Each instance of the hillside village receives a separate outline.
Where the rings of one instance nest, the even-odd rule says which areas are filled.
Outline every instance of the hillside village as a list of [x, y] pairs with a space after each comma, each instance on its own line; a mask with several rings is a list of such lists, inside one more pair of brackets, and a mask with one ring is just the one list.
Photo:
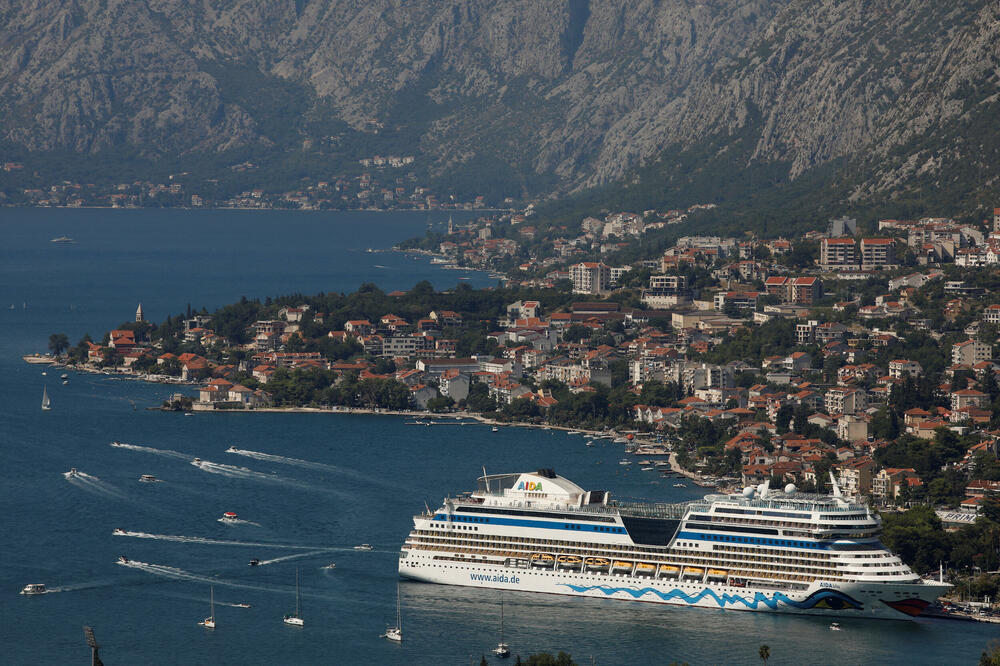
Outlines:
[[[1000, 323], [1000, 211], [987, 224], [966, 224], [946, 219], [882, 220], [874, 235], [861, 234], [852, 218], [832, 219], [826, 228], [792, 240], [682, 236], [656, 258], [616, 264], [600, 257], [620, 251], [630, 235], [648, 233], [648, 215], [617, 214], [582, 220], [581, 235], [546, 241], [553, 254], [519, 261], [500, 288], [476, 291], [465, 285], [438, 294], [426, 283], [388, 295], [370, 284], [352, 295], [326, 294], [240, 302], [214, 312], [189, 312], [154, 326], [139, 307], [134, 320], [108, 333], [100, 343], [84, 338], [68, 355], [80, 367], [198, 384], [197, 395], [175, 400], [174, 407], [197, 410], [282, 408], [302, 406], [475, 412], [510, 421], [645, 433], [673, 449], [678, 463], [705, 479], [733, 484], [792, 483], [803, 489], [822, 489], [831, 470], [845, 492], [885, 506], [921, 501], [935, 505], [946, 526], [971, 525], [986, 498], [1000, 494], [1000, 384], [995, 356]], [[520, 259], [528, 215], [501, 223], [489, 218], [449, 228], [436, 250], [442, 261], [500, 269], [492, 258]], [[689, 210], [652, 215], [657, 229], [684, 217]]]

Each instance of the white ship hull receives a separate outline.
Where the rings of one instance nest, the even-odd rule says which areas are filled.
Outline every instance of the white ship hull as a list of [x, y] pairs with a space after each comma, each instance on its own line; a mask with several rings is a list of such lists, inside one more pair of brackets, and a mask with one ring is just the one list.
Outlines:
[[[843, 617], [907, 620], [913, 618], [946, 589], [947, 585], [918, 584], [814, 583], [806, 590], [784, 590], [764, 587], [734, 586], [718, 581], [682, 580], [532, 568], [518, 568], [482, 563], [435, 560], [417, 551], [405, 551], [399, 562], [399, 575], [405, 578], [429, 583], [647, 602], [689, 607]], [[906, 600], [920, 600], [907, 605]]]

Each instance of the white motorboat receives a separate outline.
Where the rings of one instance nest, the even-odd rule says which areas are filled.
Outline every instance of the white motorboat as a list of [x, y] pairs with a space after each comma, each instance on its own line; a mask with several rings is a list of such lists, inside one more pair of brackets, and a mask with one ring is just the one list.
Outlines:
[[218, 518], [218, 522], [233, 523], [238, 521], [238, 515], [234, 512], [230, 512], [228, 511], [223, 513], [222, 517]]
[[233, 604], [233, 607], [242, 608], [249, 608], [252, 606], [248, 603], [243, 603]]
[[238, 453], [239, 449], [236, 447], [231, 445], [226, 451], [226, 453]]
[[841, 629], [840, 624], [836, 622], [832, 622], [830, 626], [830, 630], [833, 631], [840, 631]]
[[374, 547], [369, 544], [365, 543], [353, 547], [354, 550], [363, 551], [372, 551]]
[[139, 482], [153, 483], [161, 481], [152, 475], [144, 474], [139, 477]]
[[299, 575], [298, 568], [296, 568], [296, 608], [294, 613], [289, 615], [284, 616], [283, 621], [284, 623], [295, 626], [304, 626], [304, 621], [301, 616], [300, 607], [299, 580]]
[[124, 529], [120, 528], [115, 528], [113, 531], [113, 535], [122, 536], [127, 535], [127, 533]]
[[673, 484], [673, 487], [678, 488], [685, 488], [687, 487], [686, 484], [682, 483], [677, 483]]
[[335, 563], [331, 563], [323, 567], [325, 569], [334, 569], [336, 568], [336, 564]]
[[124, 555], [120, 555], [117, 560], [118, 565], [119, 564], [127, 564], [129, 563], [129, 559]]
[[25, 595], [39, 595], [47, 593], [47, 590], [44, 584], [39, 584], [28, 584], [21, 590], [20, 594]]

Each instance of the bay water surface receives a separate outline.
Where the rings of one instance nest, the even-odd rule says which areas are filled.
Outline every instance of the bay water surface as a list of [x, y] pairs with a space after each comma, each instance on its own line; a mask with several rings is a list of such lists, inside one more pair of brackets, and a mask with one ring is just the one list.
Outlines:
[[[499, 597], [496, 591], [401, 582], [404, 642], [398, 646], [378, 637], [395, 618], [397, 551], [425, 503], [436, 509], [444, 495], [472, 489], [480, 472], [523, 471], [547, 466], [587, 488], [607, 488], [619, 497], [678, 502], [699, 496], [697, 488], [677, 488], [654, 473], [618, 465], [621, 448], [607, 441], [588, 448], [581, 437], [553, 431], [468, 425], [415, 426], [406, 417], [332, 414], [178, 414], [150, 410], [178, 388], [72, 373], [64, 386], [57, 370], [24, 364], [21, 354], [45, 350], [50, 333], [65, 332], [73, 343], [87, 331], [95, 337], [131, 318], [140, 301], [148, 320], [247, 298], [354, 289], [371, 281], [389, 292], [428, 278], [439, 290], [456, 285], [460, 275], [474, 286], [491, 285], [488, 275], [452, 272], [399, 253], [370, 253], [448, 219], [443, 214], [0, 209], [0, 517], [0, 612], [5, 664], [83, 663], [90, 656], [81, 627], [93, 626], [105, 664], [476, 664], [499, 640]], [[518, 655], [566, 650], [581, 664], [757, 663], [759, 645], [770, 646], [770, 664], [972, 663], [999, 632], [994, 625], [925, 620], [906, 622], [840, 620], [843, 631], [831, 632], [824, 618], [678, 608], [662, 605], [508, 592], [504, 598], [506, 640]], [[281, 617], [295, 609], [295, 573], [299, 574], [304, 628], [285, 626]], [[209, 614], [209, 587], [214, 587], [217, 628], [210, 632], [196, 623]], [[36, 598], [17, 595], [25, 583], [45, 583], [52, 592]], [[52, 399], [52, 411], [39, 410], [43, 387]], [[239, 514], [235, 525], [217, 521], [225, 510]], [[62, 234], [76, 239], [74, 245], [48, 242]], [[161, 482], [140, 483], [141, 474], [155, 475]], [[374, 545], [371, 552], [353, 550], [360, 542]]]

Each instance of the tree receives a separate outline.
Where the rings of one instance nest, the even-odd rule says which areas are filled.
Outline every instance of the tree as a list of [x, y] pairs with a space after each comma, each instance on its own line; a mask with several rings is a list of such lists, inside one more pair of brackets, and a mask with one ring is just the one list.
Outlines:
[[760, 658], [765, 665], [772, 654], [768, 645], [761, 645], [758, 653]]
[[991, 641], [987, 647], [982, 653], [978, 663], [981, 666], [1000, 666], [1000, 642], [996, 641]]
[[53, 333], [49, 338], [48, 346], [55, 356], [59, 356], [70, 347], [69, 341], [67, 335], [61, 333], [57, 334]]

